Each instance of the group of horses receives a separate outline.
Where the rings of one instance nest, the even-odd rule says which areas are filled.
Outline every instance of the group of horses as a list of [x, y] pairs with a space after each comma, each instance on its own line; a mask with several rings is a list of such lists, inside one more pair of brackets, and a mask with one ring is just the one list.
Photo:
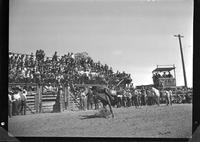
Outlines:
[[153, 87], [151, 87], [147, 89], [137, 90], [139, 89], [130, 89], [124, 90], [126, 89], [120, 90], [118, 90], [110, 89], [104, 86], [94, 86], [90, 87], [86, 87], [88, 88], [85, 90], [89, 100], [93, 99], [94, 102], [97, 102], [98, 99], [103, 105], [103, 108], [107, 108], [105, 107], [108, 106], [112, 115], [112, 117], [114, 117], [114, 113], [113, 112], [112, 107], [116, 107], [127, 106], [127, 107], [133, 105], [137, 108], [140, 106], [145, 105], [152, 105], [157, 104], [159, 107], [160, 103], [160, 98], [161, 96], [165, 98], [166, 105], [172, 104], [171, 98], [172, 94], [173, 93], [169, 91], [171, 90], [163, 90], [159, 91], [159, 90]]

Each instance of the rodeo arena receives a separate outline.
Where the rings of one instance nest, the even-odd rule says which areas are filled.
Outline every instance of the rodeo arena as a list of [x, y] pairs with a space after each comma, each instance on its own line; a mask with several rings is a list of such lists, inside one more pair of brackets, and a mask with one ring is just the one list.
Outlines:
[[37, 53], [25, 54], [9, 52], [9, 65], [8, 108], [9, 134], [16, 136], [34, 136], [89, 137], [157, 137], [190, 138], [192, 134], [192, 88], [187, 88], [183, 86], [176, 86], [176, 69], [175, 65], [157, 65], [152, 68], [152, 84], [146, 84], [138, 86], [134, 86], [134, 81], [131, 77], [130, 73], [118, 71], [114, 73], [113, 68], [106, 64], [102, 64], [100, 61], [96, 62], [85, 52], [79, 53], [67, 53], [61, 56], [56, 53], [51, 57], [47, 57], [42, 49], [35, 52]]

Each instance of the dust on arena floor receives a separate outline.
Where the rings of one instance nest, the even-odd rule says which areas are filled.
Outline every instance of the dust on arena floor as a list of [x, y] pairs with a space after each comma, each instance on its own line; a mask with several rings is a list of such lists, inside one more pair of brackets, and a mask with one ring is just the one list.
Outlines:
[[104, 118], [98, 115], [98, 111], [94, 110], [82, 111], [65, 111], [61, 113], [48, 113], [34, 114], [23, 116], [16, 116], [9, 119], [9, 132], [15, 136], [42, 136], [47, 137], [49, 136], [58, 137], [109, 137], [161, 137], [170, 138], [168, 137], [177, 138], [190, 138], [192, 134], [192, 104], [175, 104], [171, 106], [161, 105], [160, 107], [156, 106], [145, 106], [141, 108], [136, 109], [135, 107], [123, 108], [114, 108], [115, 118]]

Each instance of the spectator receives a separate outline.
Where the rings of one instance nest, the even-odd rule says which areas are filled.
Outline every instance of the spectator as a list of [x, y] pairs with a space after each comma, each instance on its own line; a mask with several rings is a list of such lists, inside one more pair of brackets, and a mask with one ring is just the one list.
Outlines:
[[[70, 53], [66, 54], [59, 59], [56, 51], [52, 58], [53, 59], [49, 59], [52, 57], [45, 57], [45, 54], [43, 50], [37, 50], [35, 56], [31, 52], [31, 55], [21, 55], [9, 52], [9, 83], [49, 83], [62, 82], [63, 84], [74, 83], [90, 83], [103, 84], [112, 85], [116, 86], [122, 79], [126, 78], [130, 78], [130, 75], [125, 72], [121, 72], [117, 71], [117, 73], [113, 72], [112, 67], [110, 67], [106, 64], [104, 65], [99, 62], [94, 62], [85, 52], [83, 57], [81, 53], [79, 54], [82, 57], [78, 59], [76, 54]], [[125, 86], [123, 82], [120, 86], [124, 88]], [[81, 70], [84, 74], [80, 74]]]
[[156, 84], [156, 80], [157, 78], [156, 74], [153, 74], [153, 78], [152, 76], [153, 80], [153, 83]]
[[127, 98], [127, 107], [133, 106], [132, 105], [131, 101], [132, 95], [132, 93], [131, 95], [129, 88], [126, 92]]
[[14, 100], [12, 99], [14, 99], [13, 96], [13, 92], [11, 91], [9, 91], [8, 96], [8, 115], [11, 119], [12, 115], [12, 112], [13, 114], [12, 109], [13, 111], [12, 104]]
[[164, 78], [168, 77], [167, 76], [165, 71], [162, 76]]
[[145, 106], [146, 104], [146, 89], [145, 91], [144, 86], [141, 91], [141, 105]]
[[158, 79], [162, 77], [161, 76], [160, 73], [157, 73], [157, 77]]
[[167, 77], [169, 78], [173, 78], [172, 74], [169, 72], [168, 73]]
[[90, 89], [89, 90], [87, 94], [87, 108], [88, 110], [93, 109], [94, 100], [93, 95]]
[[87, 101], [85, 89], [81, 89], [80, 94], [80, 102], [82, 110], [86, 110], [87, 105]]
[[19, 115], [20, 109], [20, 91], [21, 91], [20, 87], [16, 87], [13, 95], [13, 105], [12, 103], [13, 110], [12, 108], [13, 112], [12, 110], [13, 114], [14, 115]]
[[20, 109], [21, 114], [26, 115], [26, 102], [27, 96], [26, 98], [27, 94], [26, 87], [24, 87], [21, 94], [20, 93], [21, 101], [21, 111]]

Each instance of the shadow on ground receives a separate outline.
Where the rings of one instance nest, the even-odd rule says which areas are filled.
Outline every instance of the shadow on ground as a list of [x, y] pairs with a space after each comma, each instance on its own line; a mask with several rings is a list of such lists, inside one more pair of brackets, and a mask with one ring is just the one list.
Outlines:
[[107, 118], [107, 116], [98, 114], [95, 114], [91, 115], [80, 115], [81, 119], [80, 117], [81, 120], [87, 119], [98, 118]]
[[82, 117], [80, 118], [81, 120], [85, 119], [98, 118], [108, 118], [111, 114], [108, 110], [104, 109], [101, 110], [97, 113], [90, 115], [79, 115]]

